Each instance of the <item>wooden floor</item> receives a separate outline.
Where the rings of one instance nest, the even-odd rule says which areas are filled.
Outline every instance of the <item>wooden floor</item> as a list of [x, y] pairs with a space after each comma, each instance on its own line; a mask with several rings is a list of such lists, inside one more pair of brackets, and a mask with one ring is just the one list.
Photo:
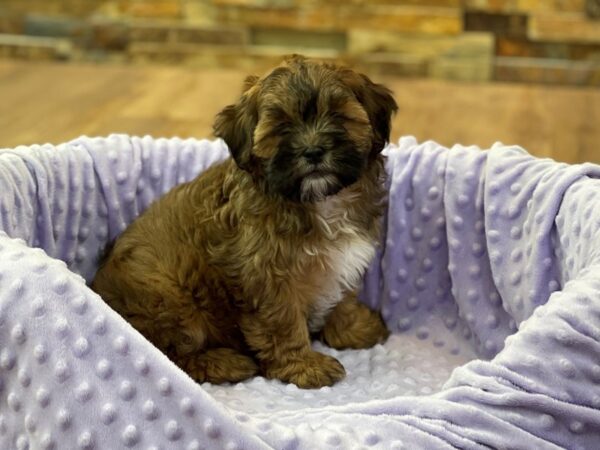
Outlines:
[[[59, 64], [14, 62], [0, 60], [0, 148], [42, 142], [58, 143], [82, 135], [104, 135], [117, 132], [154, 136], [209, 137], [214, 115], [238, 95], [245, 73], [228, 70], [212, 70], [200, 71], [182, 67], [66, 65]], [[401, 112], [394, 118], [393, 139], [410, 133], [422, 141], [432, 139], [449, 146], [455, 143], [489, 146], [496, 141], [521, 145], [534, 154], [572, 163], [588, 161], [600, 163], [600, 90], [571, 88], [517, 85], [453, 83], [443, 81], [376, 78], [394, 90]]]

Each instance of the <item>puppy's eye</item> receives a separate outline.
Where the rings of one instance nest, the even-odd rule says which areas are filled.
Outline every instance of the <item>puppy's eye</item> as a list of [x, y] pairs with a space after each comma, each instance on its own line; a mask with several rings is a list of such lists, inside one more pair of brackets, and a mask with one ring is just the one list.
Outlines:
[[284, 137], [289, 136], [292, 132], [288, 123], [280, 123], [274, 126], [273, 125], [272, 131], [269, 135], [276, 135], [274, 136]]
[[330, 114], [330, 115], [333, 120], [341, 122], [350, 121], [352, 121], [352, 118], [349, 117], [343, 113], [338, 111], [335, 111]]
[[283, 155], [288, 155], [288, 157], [292, 155], [296, 154], [297, 151], [291, 146], [289, 145], [283, 144], [279, 146], [279, 152]]
[[332, 114], [332, 118], [333, 116], [334, 120], [342, 122], [360, 124], [364, 124], [368, 123], [368, 119], [365, 117], [361, 117], [337, 111], [333, 113]]
[[287, 113], [281, 108], [277, 106], [273, 106], [266, 109], [265, 112], [266, 115], [273, 120], [275, 120], [281, 122], [288, 122], [290, 119]]

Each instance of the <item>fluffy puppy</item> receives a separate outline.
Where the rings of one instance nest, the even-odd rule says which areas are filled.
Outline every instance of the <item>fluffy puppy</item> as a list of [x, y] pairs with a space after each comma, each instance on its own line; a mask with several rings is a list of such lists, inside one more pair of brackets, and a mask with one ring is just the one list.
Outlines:
[[260, 374], [311, 389], [333, 384], [345, 376], [344, 368], [335, 358], [311, 350], [311, 335], [338, 349], [369, 347], [386, 339], [388, 332], [379, 315], [357, 301], [354, 291], [374, 254], [384, 205], [384, 171], [381, 151], [389, 138], [391, 114], [398, 108], [388, 89], [349, 69], [310, 60], [295, 55], [261, 79], [249, 76], [239, 101], [219, 112], [214, 125], [215, 134], [228, 144], [232, 158], [205, 171], [194, 180], [178, 186], [148, 208], [116, 241], [103, 261], [92, 285], [104, 300], [198, 382], [235, 382]]

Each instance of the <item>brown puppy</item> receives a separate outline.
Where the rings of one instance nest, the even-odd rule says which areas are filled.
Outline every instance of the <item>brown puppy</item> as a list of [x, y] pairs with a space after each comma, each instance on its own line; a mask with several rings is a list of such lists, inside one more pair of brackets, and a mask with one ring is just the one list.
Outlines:
[[384, 197], [384, 171], [381, 151], [389, 138], [391, 114], [398, 108], [388, 89], [349, 69], [293, 56], [262, 79], [249, 76], [239, 102], [226, 108], [216, 117], [215, 134], [227, 142], [233, 158], [214, 166], [191, 182], [178, 186], [152, 205], [118, 238], [100, 267], [92, 286], [118, 312], [197, 381], [222, 382], [243, 380], [259, 373], [309, 389], [332, 384], [345, 376], [344, 368], [336, 359], [311, 350], [311, 333], [335, 348], [366, 348], [384, 340], [389, 334], [379, 315], [358, 302], [354, 293], [373, 254], [378, 237]]

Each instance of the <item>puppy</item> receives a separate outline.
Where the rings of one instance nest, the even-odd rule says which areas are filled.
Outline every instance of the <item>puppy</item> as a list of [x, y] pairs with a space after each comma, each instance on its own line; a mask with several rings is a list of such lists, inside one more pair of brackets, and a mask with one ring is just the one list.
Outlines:
[[105, 301], [198, 382], [237, 382], [259, 374], [310, 389], [331, 385], [345, 376], [344, 368], [335, 358], [311, 350], [311, 334], [335, 349], [366, 348], [385, 340], [389, 333], [379, 315], [357, 301], [355, 291], [374, 253], [384, 206], [384, 172], [382, 150], [389, 138], [391, 114], [398, 108], [388, 89], [351, 70], [293, 55], [263, 78], [248, 77], [240, 100], [217, 114], [214, 133], [228, 144], [232, 158], [203, 172], [195, 180], [178, 186], [148, 208], [116, 241], [102, 263], [91, 286]]

